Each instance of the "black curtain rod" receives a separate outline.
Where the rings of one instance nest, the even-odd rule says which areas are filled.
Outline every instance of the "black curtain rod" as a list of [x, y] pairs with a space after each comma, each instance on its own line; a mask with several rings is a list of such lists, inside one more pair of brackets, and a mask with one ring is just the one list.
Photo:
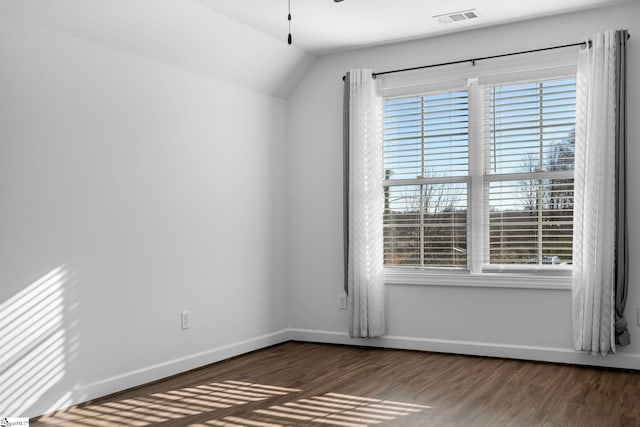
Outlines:
[[492, 59], [517, 55], [532, 53], [576, 46], [586, 46], [588, 42], [581, 42], [555, 46], [536, 49], [489, 56], [472, 58], [442, 63], [393, 70], [374, 73], [372, 74], [374, 78], [381, 75], [424, 69], [449, 65], [452, 65], [470, 62], [474, 65], [476, 61]]
[[[579, 46], [590, 47], [592, 41], [575, 43], [560, 45], [550, 47], [528, 50], [496, 55], [466, 59], [422, 66], [413, 67], [373, 73], [371, 74], [374, 78], [380, 75], [382, 75], [424, 69], [449, 65], [452, 65], [470, 62], [474, 65], [476, 61], [492, 59], [517, 55], [532, 53], [564, 48]], [[627, 39], [630, 39], [630, 34], [627, 34]], [[343, 80], [346, 78], [343, 75]]]

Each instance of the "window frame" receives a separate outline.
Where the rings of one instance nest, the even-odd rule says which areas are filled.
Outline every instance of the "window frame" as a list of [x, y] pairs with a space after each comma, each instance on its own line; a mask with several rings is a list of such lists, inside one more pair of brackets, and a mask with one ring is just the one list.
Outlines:
[[575, 77], [577, 56], [574, 50], [528, 55], [526, 59], [514, 58], [469, 66], [444, 67], [413, 72], [406, 76], [390, 74], [381, 77], [380, 92], [383, 99], [427, 94], [439, 91], [452, 91], [463, 88], [468, 89], [469, 105], [469, 169], [467, 179], [467, 240], [468, 256], [467, 269], [408, 266], [384, 267], [385, 284], [541, 289], [560, 290], [571, 289], [572, 265], [533, 265], [485, 264], [485, 251], [486, 213], [488, 198], [485, 192], [487, 180], [492, 180], [490, 175], [485, 176], [484, 171], [485, 160], [483, 138], [483, 124], [484, 86], [495, 84], [514, 84], [520, 82]]

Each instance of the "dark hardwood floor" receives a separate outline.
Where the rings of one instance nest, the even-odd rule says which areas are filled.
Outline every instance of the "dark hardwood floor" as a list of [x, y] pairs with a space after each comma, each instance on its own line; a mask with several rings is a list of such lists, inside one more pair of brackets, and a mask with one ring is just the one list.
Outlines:
[[604, 369], [500, 359], [396, 350], [376, 349], [294, 342], [290, 342], [214, 364], [167, 379], [48, 415], [31, 421], [31, 426], [240, 426], [258, 427], [327, 426], [355, 427], [375, 426], [640, 426], [640, 372]]

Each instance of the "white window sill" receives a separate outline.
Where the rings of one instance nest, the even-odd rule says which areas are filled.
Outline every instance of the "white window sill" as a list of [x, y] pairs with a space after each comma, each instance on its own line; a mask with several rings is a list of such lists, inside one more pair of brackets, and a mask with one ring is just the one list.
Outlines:
[[442, 286], [474, 287], [493, 288], [532, 289], [565, 290], [571, 290], [572, 277], [570, 268], [555, 268], [542, 267], [533, 269], [501, 271], [497, 270], [483, 273], [472, 273], [466, 270], [428, 269], [385, 269], [385, 285], [409, 285]]

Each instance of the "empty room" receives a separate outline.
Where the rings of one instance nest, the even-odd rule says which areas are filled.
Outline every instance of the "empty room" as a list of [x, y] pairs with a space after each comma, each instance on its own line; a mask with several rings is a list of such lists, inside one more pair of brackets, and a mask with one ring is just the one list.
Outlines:
[[541, 0], [534, 2], [480, 0], [0, 0], [0, 426], [183, 426], [264, 427], [325, 426], [640, 426], [640, 226], [634, 223], [640, 216], [640, 0]]

